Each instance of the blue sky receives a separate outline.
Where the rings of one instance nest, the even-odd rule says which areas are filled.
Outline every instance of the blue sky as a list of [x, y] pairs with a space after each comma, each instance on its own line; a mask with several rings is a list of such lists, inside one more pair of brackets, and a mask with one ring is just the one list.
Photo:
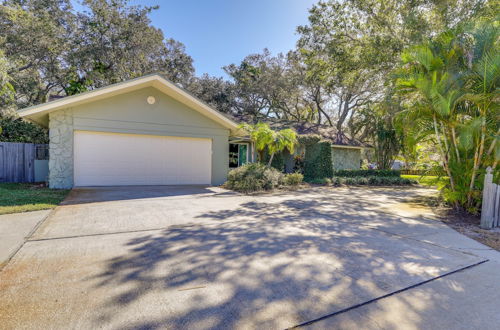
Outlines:
[[308, 9], [319, 0], [134, 0], [130, 3], [150, 6], [159, 4], [160, 8], [150, 15], [154, 26], [161, 28], [167, 38], [173, 38], [185, 44], [187, 53], [193, 58], [197, 76], [206, 73], [217, 76], [225, 76], [222, 66], [234, 63], [238, 63], [248, 54], [259, 52], [266, 47], [274, 54], [281, 52], [286, 52], [294, 47], [297, 40], [296, 27], [307, 23]]

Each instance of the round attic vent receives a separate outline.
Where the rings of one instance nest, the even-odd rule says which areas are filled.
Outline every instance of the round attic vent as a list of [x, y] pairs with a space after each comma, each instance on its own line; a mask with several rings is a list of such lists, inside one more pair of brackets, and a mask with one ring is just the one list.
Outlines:
[[151, 105], [155, 103], [156, 101], [155, 97], [153, 96], [148, 96], [147, 99], [147, 103]]

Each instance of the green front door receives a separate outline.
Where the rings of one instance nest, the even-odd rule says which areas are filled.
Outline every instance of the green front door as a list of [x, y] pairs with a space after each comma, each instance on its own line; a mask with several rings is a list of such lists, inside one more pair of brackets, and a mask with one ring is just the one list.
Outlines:
[[241, 166], [247, 163], [248, 145], [246, 144], [241, 144], [240, 143], [239, 148], [238, 166]]

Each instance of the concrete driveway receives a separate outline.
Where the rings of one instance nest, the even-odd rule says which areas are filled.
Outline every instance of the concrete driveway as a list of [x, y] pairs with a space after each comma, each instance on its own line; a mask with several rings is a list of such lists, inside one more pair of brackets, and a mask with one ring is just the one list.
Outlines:
[[[319, 328], [423, 328], [470, 328], [476, 326], [485, 329], [500, 324], [500, 317], [494, 302], [500, 300], [500, 283], [496, 280], [500, 263], [496, 263], [497, 253], [457, 233], [433, 218], [432, 212], [414, 202], [432, 191], [419, 188], [406, 189], [386, 188], [320, 188], [255, 196], [244, 196], [216, 188], [194, 187], [122, 187], [73, 190], [62, 206], [55, 209], [0, 273], [0, 324], [7, 329], [23, 328], [196, 329], [204, 328], [279, 329], [301, 325]], [[493, 302], [476, 309], [478, 298]]]

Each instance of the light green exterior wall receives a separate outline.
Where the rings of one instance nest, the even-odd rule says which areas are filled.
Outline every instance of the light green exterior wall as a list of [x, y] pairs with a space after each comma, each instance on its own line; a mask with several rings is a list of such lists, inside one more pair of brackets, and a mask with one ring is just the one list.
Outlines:
[[35, 159], [34, 164], [34, 170], [35, 182], [47, 182], [48, 178], [49, 169], [48, 160], [39, 160]]
[[[229, 135], [229, 130], [185, 105], [175, 100], [152, 87], [148, 87], [140, 90], [112, 97], [102, 100], [51, 113], [49, 118], [50, 140], [49, 185], [54, 188], [69, 188], [73, 186], [73, 131], [78, 130], [170, 136], [208, 138], [212, 139], [212, 184], [217, 185], [226, 182], [228, 169]], [[154, 96], [156, 100], [155, 104], [149, 105], [145, 99], [149, 96]]]
[[332, 162], [334, 170], [353, 169], [360, 169], [361, 149], [348, 148], [332, 147]]

